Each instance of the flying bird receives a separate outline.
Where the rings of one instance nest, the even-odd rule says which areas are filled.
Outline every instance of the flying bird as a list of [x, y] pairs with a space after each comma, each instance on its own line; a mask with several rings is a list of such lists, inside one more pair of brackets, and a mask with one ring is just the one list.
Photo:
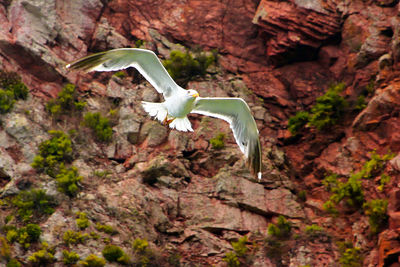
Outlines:
[[261, 170], [262, 161], [261, 156], [261, 149], [258, 130], [255, 121], [247, 104], [242, 98], [218, 97], [200, 97], [198, 91], [191, 89], [187, 90], [176, 84], [153, 51], [135, 48], [121, 48], [93, 54], [78, 60], [67, 65], [66, 68], [87, 71], [115, 71], [132, 67], [136, 68], [157, 91], [158, 93], [163, 94], [165, 101], [161, 103], [146, 102], [142, 101], [143, 109], [152, 117], [154, 117], [171, 128], [174, 128], [180, 131], [193, 131], [191, 124], [187, 116], [190, 113], [195, 113], [217, 118], [227, 121], [230, 125], [237, 143], [240, 149], [246, 158], [247, 164], [252, 172], [260, 180], [262, 175]]

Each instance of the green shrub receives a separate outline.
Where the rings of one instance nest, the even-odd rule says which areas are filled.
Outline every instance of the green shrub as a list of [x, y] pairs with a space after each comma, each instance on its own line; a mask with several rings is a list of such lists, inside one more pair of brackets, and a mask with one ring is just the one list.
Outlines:
[[225, 141], [224, 143], [225, 138], [225, 134], [223, 133], [219, 133], [217, 136], [211, 139], [210, 138], [210, 143], [213, 149], [221, 149], [225, 147]]
[[138, 238], [134, 240], [132, 246], [135, 252], [145, 252], [147, 250], [148, 246], [149, 245], [147, 240], [146, 239], [142, 239]]
[[17, 212], [19, 216], [22, 220], [26, 222], [32, 220], [33, 216], [38, 217], [44, 214], [52, 214], [56, 205], [54, 198], [46, 194], [45, 190], [39, 189], [33, 189], [29, 190], [24, 190], [19, 192], [17, 196], [13, 199], [12, 203], [16, 206], [18, 210]]
[[22, 266], [20, 262], [19, 261], [15, 259], [11, 259], [11, 260], [7, 262], [6, 267], [20, 267]]
[[345, 83], [338, 83], [330, 87], [325, 94], [321, 96], [316, 99], [316, 104], [311, 108], [310, 124], [320, 130], [326, 129], [329, 126], [336, 124], [339, 119], [343, 117], [345, 109], [348, 105], [347, 101], [343, 97], [339, 95], [345, 88]]
[[339, 262], [341, 265], [341, 267], [361, 267], [363, 264], [363, 258], [361, 254], [361, 249], [358, 247], [353, 247], [352, 243], [348, 242], [339, 242], [338, 247], [339, 245], [339, 249], [340, 255]]
[[240, 262], [237, 256], [234, 252], [230, 252], [226, 253], [224, 258], [222, 260], [226, 262], [228, 266], [229, 267], [237, 267], [241, 266]]
[[111, 262], [117, 262], [121, 264], [129, 264], [129, 258], [121, 248], [117, 246], [113, 245], [106, 245], [102, 252], [103, 257], [108, 261]]
[[11, 257], [11, 251], [10, 246], [6, 238], [2, 236], [0, 236], [0, 259], [6, 259], [4, 260], [9, 261]]
[[10, 111], [16, 101], [14, 98], [14, 96], [13, 92], [0, 89], [0, 113], [6, 113]]
[[51, 114], [54, 116], [58, 116], [62, 114], [68, 114], [72, 111], [78, 110], [78, 111], [82, 110], [85, 106], [87, 102], [84, 102], [78, 101], [77, 95], [75, 89], [75, 85], [71, 84], [66, 84], [63, 88], [58, 95], [56, 99], [50, 100], [46, 105], [46, 110]]
[[281, 214], [278, 218], [278, 220], [277, 224], [274, 224], [272, 223], [268, 225], [268, 234], [271, 236], [278, 238], [285, 238], [289, 236], [291, 231], [291, 223], [285, 219]]
[[73, 167], [66, 168], [62, 166], [59, 171], [59, 172], [56, 177], [58, 191], [62, 192], [72, 197], [76, 195], [78, 192], [78, 188], [79, 190], [78, 183], [84, 178], [81, 176], [79, 176], [78, 170], [77, 168], [73, 166]]
[[307, 226], [305, 228], [305, 232], [308, 236], [312, 237], [316, 237], [321, 235], [324, 231], [323, 228], [315, 224], [311, 224], [313, 225]]
[[17, 73], [13, 72], [7, 72], [3, 70], [0, 70], [0, 88], [1, 88], [7, 91], [11, 91], [14, 95], [14, 99], [18, 100], [19, 99], [26, 100], [28, 96], [29, 91], [25, 84], [22, 82], [20, 77]]
[[13, 228], [15, 229], [9, 229], [7, 232], [7, 240], [12, 243], [16, 241], [23, 247], [26, 249], [30, 248], [31, 243], [38, 241], [41, 233], [41, 229], [39, 225], [35, 224], [27, 224], [26, 226], [19, 229]]
[[361, 170], [359, 175], [363, 178], [368, 179], [372, 178], [378, 175], [383, 169], [387, 161], [391, 160], [395, 155], [394, 153], [389, 153], [381, 156], [374, 151], [373, 151], [369, 154], [371, 154], [371, 159], [364, 164]]
[[361, 95], [357, 98], [354, 109], [358, 111], [360, 111], [364, 109], [367, 105], [367, 103], [365, 99], [365, 96], [363, 95]]
[[[356, 207], [361, 207], [364, 202], [364, 194], [362, 186], [362, 179], [369, 179], [375, 177], [381, 173], [387, 161], [393, 158], [394, 154], [390, 153], [380, 156], [374, 150], [371, 154], [371, 159], [364, 164], [359, 172], [355, 173], [350, 176], [346, 182], [339, 181], [336, 174], [333, 174], [326, 177], [323, 182], [324, 186], [333, 193], [331, 196], [329, 201], [325, 203], [323, 207], [324, 209], [333, 213], [337, 213], [337, 208], [336, 210], [335, 205], [339, 203], [344, 199], [349, 206]], [[386, 181], [390, 180], [390, 177], [388, 178], [383, 174], [380, 175], [383, 176], [383, 181], [381, 181], [381, 186], [377, 188], [382, 190]]]
[[149, 244], [147, 240], [138, 238], [133, 241], [133, 242], [132, 246], [135, 253], [135, 257], [139, 260], [133, 264], [136, 266], [135, 263], [139, 266], [147, 266], [155, 257], [153, 252], [148, 248]]
[[105, 266], [106, 262], [104, 259], [97, 256], [93, 254], [91, 254], [84, 259], [86, 260], [80, 261], [79, 260], [79, 265], [83, 266], [92, 267], [101, 267]]
[[231, 244], [235, 252], [238, 257], [242, 257], [245, 256], [246, 252], [248, 251], [248, 249], [246, 245], [247, 241], [248, 241], [247, 236], [242, 236], [244, 237], [239, 238], [237, 242], [231, 242]]
[[106, 233], [112, 235], [118, 233], [112, 226], [107, 225], [103, 225], [99, 223], [97, 223], [96, 226], [95, 226], [98, 231]]
[[339, 183], [337, 188], [332, 188], [333, 196], [332, 194], [331, 199], [336, 203], [338, 203], [345, 198], [346, 198], [346, 202], [349, 206], [360, 207], [362, 204], [364, 200], [364, 193], [362, 187], [361, 179], [359, 179], [358, 175], [357, 175], [352, 174], [349, 178], [346, 183]]
[[364, 212], [368, 217], [369, 215], [369, 221], [371, 232], [374, 234], [379, 232], [383, 225], [387, 222], [388, 216], [386, 213], [387, 211], [388, 201], [384, 199], [376, 199], [366, 202], [363, 206]]
[[288, 129], [292, 135], [296, 135], [309, 121], [310, 119], [310, 115], [308, 112], [304, 111], [299, 111], [301, 112], [298, 112], [293, 116], [289, 118], [288, 125]]
[[383, 191], [385, 185], [389, 183], [391, 179], [391, 177], [383, 173], [384, 174], [381, 174], [380, 180], [380, 184], [377, 189], [380, 191]]
[[228, 266], [236, 267], [240, 266], [240, 263], [239, 258], [243, 257], [247, 254], [248, 249], [246, 245], [247, 241], [247, 236], [242, 236], [244, 237], [239, 238], [237, 242], [231, 242], [231, 244], [234, 250], [234, 252], [230, 252], [226, 253], [224, 259], [223, 257], [223, 261], [227, 262]]
[[338, 187], [339, 182], [338, 179], [338, 175], [333, 173], [333, 174], [326, 176], [322, 182], [326, 189], [330, 191], [334, 188]]
[[80, 258], [80, 256], [76, 253], [72, 251], [64, 250], [62, 251], [63, 257], [63, 263], [69, 266], [70, 265], [75, 265], [78, 261]]
[[10, 111], [16, 101], [20, 99], [26, 100], [28, 95], [28, 89], [24, 83], [22, 82], [20, 77], [14, 72], [7, 72], [0, 69], [0, 113], [5, 113]]
[[207, 56], [205, 52], [199, 52], [195, 53], [194, 58], [189, 51], [183, 52], [175, 50], [170, 53], [170, 58], [163, 61], [163, 63], [168, 72], [175, 81], [181, 86], [185, 87], [188, 82], [197, 76], [204, 76], [208, 67], [215, 62], [215, 56], [211, 55]]
[[78, 218], [76, 219], [76, 223], [79, 229], [83, 230], [87, 228], [90, 224], [89, 219], [88, 221], [87, 216], [85, 212], [77, 212], [76, 215]]
[[111, 141], [112, 135], [112, 128], [111, 128], [109, 120], [106, 118], [101, 116], [101, 114], [97, 112], [93, 113], [89, 112], [84, 115], [84, 125], [92, 129], [95, 135], [98, 140], [103, 142], [107, 142]]
[[62, 163], [72, 160], [72, 143], [70, 137], [62, 131], [49, 131], [51, 138], [43, 142], [39, 146], [39, 154], [33, 159], [32, 167], [39, 171], [44, 172], [51, 176], [51, 177], [55, 177], [57, 174]]
[[89, 237], [89, 235], [85, 233], [85, 234], [80, 233], [82, 232], [77, 232], [70, 230], [69, 230], [65, 232], [63, 236], [63, 240], [68, 246], [71, 244], [83, 244]]
[[9, 229], [6, 234], [6, 238], [8, 242], [12, 243], [18, 240], [18, 231], [15, 229]]
[[32, 263], [33, 265], [38, 266], [47, 266], [55, 260], [54, 257], [54, 249], [49, 247], [47, 243], [45, 242], [43, 242], [40, 250], [34, 253], [30, 256], [28, 257], [28, 261]]

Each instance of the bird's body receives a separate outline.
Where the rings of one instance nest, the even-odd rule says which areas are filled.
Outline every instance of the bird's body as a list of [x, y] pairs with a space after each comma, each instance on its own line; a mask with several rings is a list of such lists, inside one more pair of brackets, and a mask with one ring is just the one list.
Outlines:
[[142, 102], [144, 110], [151, 116], [168, 125], [180, 131], [193, 131], [191, 124], [187, 116], [190, 113], [196, 113], [225, 120], [229, 123], [234, 135], [235, 139], [241, 150], [245, 155], [251, 170], [261, 179], [261, 148], [258, 135], [258, 130], [256, 124], [249, 108], [245, 101], [240, 98], [207, 98], [199, 97], [198, 92], [191, 89], [187, 90], [182, 88], [174, 82], [153, 51], [134, 48], [121, 48], [95, 54], [86, 57], [67, 65], [67, 68], [76, 69], [82, 69], [86, 71], [113, 71], [133, 67], [137, 69], [153, 86], [158, 92], [163, 94], [165, 101], [160, 103], [146, 102]]

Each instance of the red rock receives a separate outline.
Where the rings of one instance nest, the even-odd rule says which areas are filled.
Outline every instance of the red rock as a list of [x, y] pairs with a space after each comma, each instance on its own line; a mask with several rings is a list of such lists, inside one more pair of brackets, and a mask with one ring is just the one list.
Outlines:
[[336, 38], [340, 31], [340, 16], [332, 12], [325, 11], [324, 13], [315, 11], [310, 9], [299, 6], [292, 2], [278, 2], [262, 0], [257, 9], [253, 22], [259, 25], [266, 34], [270, 37], [267, 41], [267, 54], [269, 58], [279, 62], [285, 62], [292, 60], [301, 60], [314, 58], [318, 48], [325, 42], [332, 38]]

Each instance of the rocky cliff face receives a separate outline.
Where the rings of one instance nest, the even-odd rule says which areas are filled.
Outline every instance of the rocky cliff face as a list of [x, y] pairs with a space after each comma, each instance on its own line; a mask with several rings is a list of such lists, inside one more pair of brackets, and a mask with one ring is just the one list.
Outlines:
[[[108, 243], [119, 246], [130, 256], [130, 264], [154, 266], [341, 266], [398, 266], [400, 209], [398, 197], [400, 162], [399, 81], [399, 1], [341, 1], [297, 0], [282, 2], [264, 0], [198, 1], [121, 0], [57, 1], [14, 0], [0, 2], [0, 67], [5, 71], [18, 73], [31, 92], [28, 99], [17, 101], [11, 111], [0, 115], [0, 127], [1, 246], [8, 249], [0, 250], [1, 265], [15, 258], [24, 265], [40, 264], [28, 256], [41, 249], [40, 242], [47, 242], [54, 257], [43, 260], [50, 266], [63, 266], [63, 250], [75, 251], [83, 260], [92, 253], [99, 256]], [[201, 95], [243, 97], [249, 105], [258, 124], [263, 151], [263, 180], [259, 183], [249, 174], [227, 124], [210, 118], [190, 116], [195, 131], [189, 134], [170, 130], [147, 117], [139, 101], [160, 101], [156, 91], [134, 71], [128, 70], [128, 77], [118, 77], [111, 74], [68, 72], [64, 67], [66, 63], [93, 52], [138, 44], [154, 51], [162, 58], [168, 58], [171, 51], [185, 47], [218, 50], [218, 63], [208, 69], [207, 75], [190, 82], [187, 86], [198, 90]], [[73, 153], [65, 164], [76, 167], [82, 177], [77, 194], [69, 196], [57, 190], [58, 185], [53, 178], [30, 165], [39, 151], [40, 144], [52, 137], [48, 130], [60, 130], [71, 135]], [[348, 103], [344, 113], [334, 125], [319, 131], [310, 124], [294, 136], [287, 130], [289, 118], [299, 111], [310, 110], [331, 85], [342, 81], [346, 86], [340, 94]], [[38, 213], [24, 222], [15, 199], [22, 191], [40, 187], [55, 200], [54, 212]], [[70, 111], [57, 117], [45, 110], [46, 103], [57, 95], [67, 82], [77, 85], [79, 99], [87, 103], [83, 111]], [[99, 112], [112, 120], [113, 134], [110, 142], [99, 142], [82, 123], [82, 115], [88, 112]], [[9, 230], [25, 228], [28, 223], [38, 223], [42, 231], [39, 240], [26, 247], [26, 240], [12, 238]], [[68, 230], [86, 232], [85, 240], [71, 244], [63, 237]], [[219, 133], [226, 133], [225, 146], [222, 150], [213, 149], [209, 141]], [[387, 209], [370, 211], [367, 202], [375, 199], [388, 201]], [[279, 216], [284, 216], [291, 226], [288, 234], [279, 234], [268, 228], [269, 223], [281, 228], [287, 225]], [[90, 225], [82, 229], [76, 221], [77, 212], [85, 213]], [[322, 205], [336, 194], [336, 212], [332, 214]], [[145, 239], [150, 243], [142, 250], [132, 241]], [[99, 225], [113, 226], [113, 235], [105, 233]], [[338, 178], [329, 185], [323, 179], [335, 173]], [[379, 223], [379, 229], [374, 232], [372, 219]], [[236, 242], [248, 236], [245, 245]], [[363, 196], [355, 205], [353, 199], [358, 196]]]

